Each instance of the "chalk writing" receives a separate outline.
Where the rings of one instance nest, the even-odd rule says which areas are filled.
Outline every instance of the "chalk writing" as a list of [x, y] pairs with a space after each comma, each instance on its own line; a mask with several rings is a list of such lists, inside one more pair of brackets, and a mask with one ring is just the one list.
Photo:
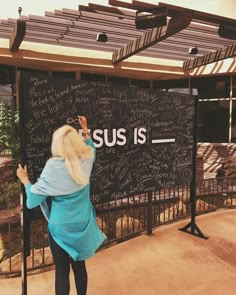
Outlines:
[[81, 81], [22, 72], [20, 77], [21, 89], [20, 102], [22, 106], [21, 119], [23, 128], [22, 145], [23, 157], [28, 167], [29, 175], [32, 182], [36, 181], [50, 155], [50, 145], [53, 132], [59, 127], [65, 124], [70, 124], [77, 129], [79, 134], [83, 134], [77, 121], [73, 121], [79, 114], [87, 117], [91, 134], [96, 148], [96, 158], [91, 177], [91, 199], [93, 203], [98, 203], [125, 198], [131, 195], [141, 194], [162, 188], [166, 188], [191, 181], [192, 174], [193, 136], [194, 101], [192, 97], [187, 95], [115, 85], [101, 84], [95, 82]]

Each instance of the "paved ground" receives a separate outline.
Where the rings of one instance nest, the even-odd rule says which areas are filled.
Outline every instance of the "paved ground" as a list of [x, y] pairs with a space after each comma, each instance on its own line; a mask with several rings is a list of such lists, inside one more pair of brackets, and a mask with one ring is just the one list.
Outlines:
[[[144, 234], [136, 238], [104, 250], [98, 253], [94, 257], [87, 261], [87, 265], [89, 277], [88, 295], [236, 295], [236, 209], [231, 210], [223, 210], [203, 215], [196, 218], [196, 224], [209, 239], [206, 240], [178, 230], [187, 224], [190, 220], [186, 220], [176, 223], [162, 226], [156, 229], [151, 237]], [[28, 277], [28, 295], [54, 295], [54, 271], [49, 271], [41, 274], [33, 275]], [[14, 279], [0, 279], [0, 295], [21, 295], [21, 278]], [[75, 295], [74, 283], [71, 276], [71, 295]]]

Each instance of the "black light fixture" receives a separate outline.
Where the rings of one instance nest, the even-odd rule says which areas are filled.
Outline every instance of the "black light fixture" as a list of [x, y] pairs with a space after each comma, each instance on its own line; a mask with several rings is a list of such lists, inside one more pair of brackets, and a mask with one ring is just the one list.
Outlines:
[[21, 16], [22, 8], [23, 7], [19, 7], [18, 10], [19, 18]]
[[232, 25], [221, 24], [219, 27], [218, 32], [218, 34], [220, 37], [229, 39], [236, 40], [236, 26]]
[[188, 53], [194, 55], [198, 54], [198, 50], [197, 46], [193, 47], [190, 47]]
[[148, 29], [157, 27], [164, 26], [167, 24], [167, 9], [166, 7], [162, 7], [157, 9], [149, 11], [137, 11], [136, 14], [135, 24], [137, 29]]
[[105, 32], [97, 34], [97, 36], [96, 40], [99, 42], [107, 42], [108, 40], [108, 38]]

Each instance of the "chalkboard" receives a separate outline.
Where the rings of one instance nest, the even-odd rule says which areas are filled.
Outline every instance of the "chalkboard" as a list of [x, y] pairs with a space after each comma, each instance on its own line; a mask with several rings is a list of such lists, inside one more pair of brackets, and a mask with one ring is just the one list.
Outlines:
[[[39, 176], [47, 160], [50, 156], [50, 147], [52, 135], [55, 130], [66, 123], [68, 118], [76, 118], [79, 114], [87, 117], [90, 130], [97, 149], [97, 155], [91, 178], [91, 199], [93, 203], [101, 203], [147, 192], [189, 182], [192, 177], [193, 134], [194, 122], [194, 98], [188, 95], [173, 93], [168, 93], [157, 90], [144, 89], [115, 85], [103, 84], [94, 82], [74, 80], [31, 73], [21, 72], [20, 77], [20, 101], [21, 109], [20, 114], [22, 130], [22, 148], [24, 161], [28, 168], [30, 180], [34, 183]], [[79, 125], [72, 122], [71, 125], [77, 129]]]

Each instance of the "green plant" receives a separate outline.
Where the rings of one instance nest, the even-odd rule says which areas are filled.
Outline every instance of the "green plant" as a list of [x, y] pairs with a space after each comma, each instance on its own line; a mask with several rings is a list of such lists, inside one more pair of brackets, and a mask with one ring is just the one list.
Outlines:
[[0, 154], [4, 151], [10, 153], [13, 158], [17, 158], [18, 160], [19, 154], [19, 137], [18, 133], [19, 121], [19, 113], [16, 111], [12, 110], [8, 104], [4, 103], [0, 103]]
[[3, 182], [0, 186], [0, 209], [4, 210], [5, 209], [13, 209], [20, 205], [20, 194], [21, 188], [19, 183], [17, 182], [12, 183], [8, 182]]

